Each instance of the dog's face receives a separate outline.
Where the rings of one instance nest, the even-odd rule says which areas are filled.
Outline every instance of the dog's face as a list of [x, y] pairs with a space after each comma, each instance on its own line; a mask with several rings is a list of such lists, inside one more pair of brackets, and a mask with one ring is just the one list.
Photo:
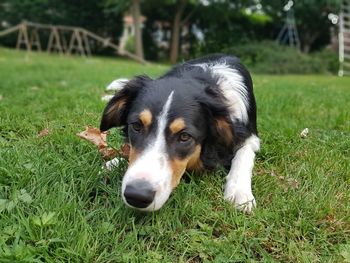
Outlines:
[[229, 139], [232, 134], [228, 123], [222, 118], [217, 118], [214, 124], [207, 122], [211, 117], [203, 103], [203, 90], [202, 83], [190, 79], [168, 78], [153, 80], [142, 76], [128, 82], [106, 106], [101, 123], [101, 131], [117, 126], [123, 126], [130, 145], [129, 167], [123, 178], [122, 187], [122, 198], [127, 205], [145, 211], [152, 211], [161, 208], [179, 182], [186, 169], [198, 169], [202, 168], [201, 155], [204, 140], [212, 135], [210, 125], [214, 125], [217, 131], [221, 131]]

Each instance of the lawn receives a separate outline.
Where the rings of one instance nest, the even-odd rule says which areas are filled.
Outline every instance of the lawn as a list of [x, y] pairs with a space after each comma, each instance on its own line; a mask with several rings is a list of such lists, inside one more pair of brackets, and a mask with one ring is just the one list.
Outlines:
[[[263, 147], [257, 157], [253, 180], [253, 189], [257, 202], [257, 207], [252, 215], [247, 215], [237, 211], [223, 200], [222, 188], [225, 181], [225, 170], [202, 174], [187, 174], [163, 208], [155, 213], [141, 213], [125, 207], [120, 197], [121, 179], [127, 163], [108, 173], [97, 175], [103, 162], [95, 147], [75, 136], [88, 125], [98, 126], [104, 103], [99, 100], [106, 85], [115, 78], [144, 74], [156, 76], [165, 71], [168, 67], [157, 65], [144, 66], [125, 60], [117, 59], [68, 57], [26, 53], [0, 49], [0, 262], [259, 262], [350, 262], [350, 78], [340, 78], [333, 76], [277, 76], [253, 75], [258, 108], [258, 126]], [[110, 143], [115, 146], [122, 143], [117, 131], [113, 131]], [[299, 134], [305, 128], [310, 128], [309, 136], [302, 140]], [[46, 136], [38, 137], [39, 132], [46, 128], [50, 131]]]

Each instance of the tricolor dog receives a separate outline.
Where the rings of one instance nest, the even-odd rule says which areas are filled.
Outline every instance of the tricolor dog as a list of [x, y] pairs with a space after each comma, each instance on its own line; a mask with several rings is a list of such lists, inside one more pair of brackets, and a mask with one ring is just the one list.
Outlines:
[[255, 205], [255, 201], [251, 187], [251, 180], [255, 154], [259, 149], [260, 145], [256, 125], [256, 107], [252, 81], [249, 73], [237, 58], [224, 55], [214, 55], [190, 61], [177, 65], [164, 75], [156, 79], [152, 79], [146, 76], [138, 76], [131, 80], [124, 80], [116, 83], [122, 84], [120, 89], [109, 102], [104, 110], [100, 127], [101, 131], [105, 131], [113, 127], [123, 127], [124, 134], [130, 145], [129, 166], [123, 178], [122, 185], [122, 198], [128, 206], [144, 211], [153, 211], [161, 208], [179, 182], [186, 170], [194, 170], [213, 169], [219, 166], [229, 167], [224, 193], [224, 198], [246, 212], [250, 212]]

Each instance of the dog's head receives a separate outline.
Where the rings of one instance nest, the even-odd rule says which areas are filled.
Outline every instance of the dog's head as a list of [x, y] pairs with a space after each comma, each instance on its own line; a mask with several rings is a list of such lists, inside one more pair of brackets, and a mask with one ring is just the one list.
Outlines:
[[203, 168], [202, 156], [207, 143], [212, 144], [232, 145], [233, 135], [232, 126], [220, 94], [212, 87], [216, 85], [213, 80], [189, 77], [178, 78], [174, 77], [165, 77], [155, 80], [142, 76], [126, 82], [124, 86], [110, 101], [104, 110], [100, 127], [101, 131], [105, 131], [113, 127], [124, 127], [124, 133], [130, 145], [129, 167], [124, 176], [122, 184], [122, 198], [127, 205], [145, 211], [152, 211], [161, 208], [179, 182], [186, 169], [195, 170]]

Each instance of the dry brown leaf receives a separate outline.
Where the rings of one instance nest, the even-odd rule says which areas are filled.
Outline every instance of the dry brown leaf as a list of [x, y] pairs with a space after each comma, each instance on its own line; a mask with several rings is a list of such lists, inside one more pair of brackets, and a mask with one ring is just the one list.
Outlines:
[[98, 149], [104, 160], [109, 160], [114, 158], [117, 156], [123, 157], [124, 158], [128, 158], [130, 148], [128, 144], [123, 144], [119, 150], [113, 149], [115, 148], [108, 147], [107, 142], [107, 136], [108, 132], [101, 132], [98, 128], [87, 126], [85, 130], [85, 131], [76, 134], [80, 137], [92, 143], [98, 147]]
[[293, 178], [287, 178], [283, 176], [278, 176], [278, 178], [284, 191], [285, 192], [286, 192], [290, 189], [299, 189], [300, 184], [299, 181]]
[[295, 179], [292, 179], [288, 180], [288, 182], [289, 186], [293, 189], [298, 189], [299, 187], [299, 182]]
[[103, 159], [106, 160], [110, 160], [114, 158], [118, 155], [118, 153], [114, 148], [106, 147], [104, 148], [100, 148], [99, 151], [102, 156]]
[[76, 134], [80, 137], [84, 139], [89, 141], [95, 145], [100, 149], [102, 148], [106, 148], [107, 146], [106, 137], [107, 139], [107, 132], [102, 132], [97, 128], [87, 126], [85, 130], [85, 131]]
[[37, 136], [37, 137], [41, 138], [39, 137], [44, 137], [48, 135], [50, 131], [48, 128], [46, 128], [41, 131], [40, 132]]
[[99, 151], [102, 156], [104, 160], [110, 160], [118, 156], [123, 158], [128, 159], [129, 155], [130, 147], [128, 144], [124, 144], [120, 147], [121, 148], [117, 150], [113, 148], [109, 147], [104, 148], [100, 148]]

